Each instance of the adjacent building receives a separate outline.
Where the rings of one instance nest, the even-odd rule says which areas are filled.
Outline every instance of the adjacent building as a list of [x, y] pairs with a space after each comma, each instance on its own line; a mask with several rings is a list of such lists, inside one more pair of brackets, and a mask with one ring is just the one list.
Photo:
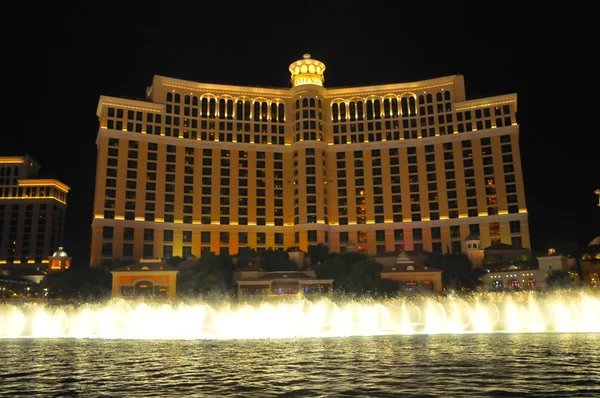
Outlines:
[[112, 277], [112, 297], [138, 297], [142, 296], [163, 297], [175, 297], [177, 293], [176, 289], [178, 269], [168, 265], [159, 259], [142, 259], [138, 262], [115, 269], [111, 271]]
[[367, 254], [446, 251], [461, 252], [467, 236], [480, 236], [482, 248], [501, 243], [519, 247], [530, 247], [528, 218], [522, 174], [517, 117], [517, 94], [511, 93], [485, 98], [467, 99], [463, 75], [455, 75], [414, 82], [330, 89], [324, 86], [326, 65], [307, 54], [289, 66], [291, 81], [290, 88], [270, 88], [201, 83], [156, 75], [143, 100], [101, 96], [97, 108], [98, 119], [96, 184], [92, 228], [91, 266], [96, 266], [119, 259], [157, 258], [199, 256], [204, 250], [235, 255], [241, 247], [285, 249], [294, 246], [305, 252], [310, 244], [327, 243], [332, 252], [345, 252], [350, 245]]
[[47, 270], [49, 263], [49, 259], [59, 246], [63, 243], [67, 197], [69, 187], [56, 179], [40, 178], [39, 172], [40, 164], [28, 155], [11, 157], [0, 157], [0, 269], [6, 274], [21, 274], [27, 270]]

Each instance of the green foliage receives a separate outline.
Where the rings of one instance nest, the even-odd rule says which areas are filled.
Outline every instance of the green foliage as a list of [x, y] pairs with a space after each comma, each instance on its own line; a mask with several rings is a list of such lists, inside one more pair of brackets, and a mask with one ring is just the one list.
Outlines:
[[358, 294], [369, 292], [374, 292], [378, 290], [380, 286], [381, 277], [380, 275], [382, 268], [381, 264], [369, 259], [357, 262], [352, 265], [350, 273], [348, 277], [348, 283], [346, 287], [347, 292]]
[[179, 294], [185, 296], [193, 296], [213, 294], [224, 294], [228, 292], [231, 285], [232, 261], [226, 257], [219, 256], [212, 252], [204, 252], [201, 257], [194, 266], [181, 270], [177, 277], [177, 289]]
[[263, 252], [261, 254], [264, 270], [268, 272], [277, 271], [290, 271], [297, 270], [298, 268], [294, 261], [289, 258], [289, 253], [281, 250], [273, 250], [272, 248], [268, 248]]
[[479, 286], [483, 284], [483, 276], [487, 271], [482, 268], [473, 268], [472, 264], [468, 257], [462, 253], [447, 254], [433, 253], [426, 260], [426, 265], [442, 270], [442, 283], [446, 289], [453, 289], [458, 291], [463, 289], [474, 290]]
[[504, 260], [501, 256], [493, 255], [486, 255], [483, 261], [484, 264], [489, 265], [493, 265], [500, 264], [504, 262]]
[[98, 299], [106, 298], [110, 296], [112, 287], [112, 276], [110, 272], [101, 267], [93, 267], [89, 268], [69, 269], [63, 272], [51, 274], [45, 277], [42, 283], [42, 287], [48, 289], [48, 297], [53, 298], [62, 298], [66, 299], [73, 298], [83, 298], [87, 299], [91, 298]]
[[174, 256], [166, 259], [165, 262], [169, 266], [177, 268], [179, 264], [183, 262], [185, 260], [183, 257], [179, 256]]
[[528, 253], [524, 253], [517, 256], [516, 261], [519, 262], [526, 262], [534, 260], [534, 256], [532, 252], [526, 252]]
[[393, 281], [381, 278], [382, 265], [362, 254], [357, 252], [350, 252], [342, 254], [332, 254], [316, 268], [315, 272], [318, 279], [334, 279], [334, 291], [343, 294], [350, 294], [358, 296], [370, 296], [395, 294], [397, 291], [397, 284]]
[[329, 255], [329, 246], [323, 243], [320, 243], [316, 245], [309, 245], [307, 251], [308, 256], [310, 257], [311, 265], [315, 265], [320, 262], [322, 263], [328, 259]]
[[574, 287], [576, 286], [575, 282], [570, 276], [569, 272], [562, 270], [551, 270], [546, 276], [545, 280], [549, 288], [561, 288], [559, 289]]
[[[103, 267], [92, 267], [92, 269], [101, 268], [103, 268], [109, 271], [112, 270], [119, 268], [123, 266], [130, 265], [134, 263], [135, 261], [131, 259], [126, 260], [122, 260], [118, 258], [114, 258], [110, 264], [102, 266]], [[84, 267], [87, 268], [89, 267]]]
[[258, 254], [255, 249], [251, 249], [246, 247], [241, 247], [236, 255], [237, 259], [237, 263], [236, 265], [237, 269], [243, 269], [251, 263], [256, 262], [258, 258]]

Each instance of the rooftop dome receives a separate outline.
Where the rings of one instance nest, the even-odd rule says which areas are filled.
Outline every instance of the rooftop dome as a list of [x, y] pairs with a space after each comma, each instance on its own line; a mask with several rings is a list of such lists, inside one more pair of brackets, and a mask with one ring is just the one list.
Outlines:
[[600, 245], [600, 236], [597, 237], [590, 242], [588, 246]]
[[59, 247], [57, 251], [53, 253], [52, 257], [68, 257], [68, 255], [63, 249], [63, 247]]
[[408, 255], [405, 251], [403, 251], [398, 254], [396, 261], [397, 264], [403, 264], [401, 263], [411, 264], [415, 262], [411, 260], [410, 259]]

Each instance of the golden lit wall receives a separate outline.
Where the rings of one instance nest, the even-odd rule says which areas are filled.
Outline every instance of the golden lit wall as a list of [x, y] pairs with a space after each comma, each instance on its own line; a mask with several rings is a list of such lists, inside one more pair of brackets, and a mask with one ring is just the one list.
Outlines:
[[199, 256], [204, 250], [235, 255], [240, 247], [285, 249], [294, 245], [305, 251], [310, 244], [327, 243], [332, 251], [341, 252], [353, 245], [370, 254], [404, 250], [427, 251], [459, 251], [467, 234], [480, 234], [483, 248], [495, 242], [529, 247], [530, 241], [521, 168], [515, 94], [466, 101], [462, 76], [452, 76], [420, 82], [330, 90], [319, 85], [305, 84], [289, 89], [269, 89], [196, 83], [156, 76], [147, 94], [148, 102], [101, 96], [99, 104], [98, 158], [92, 234], [91, 266], [96, 266], [116, 258], [137, 260], [141, 257]]

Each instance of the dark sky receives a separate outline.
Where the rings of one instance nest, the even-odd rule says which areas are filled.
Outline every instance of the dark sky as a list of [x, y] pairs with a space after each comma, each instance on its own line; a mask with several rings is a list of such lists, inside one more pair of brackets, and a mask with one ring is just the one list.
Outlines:
[[30, 154], [41, 163], [43, 175], [59, 179], [70, 186], [65, 247], [76, 262], [88, 262], [95, 172], [97, 123], [96, 108], [100, 95], [142, 99], [155, 74], [199, 82], [276, 87], [288, 87], [289, 79], [288, 65], [306, 53], [327, 64], [325, 87], [355, 86], [406, 82], [457, 74], [465, 75], [467, 98], [517, 93], [521, 151], [532, 246], [536, 250], [545, 250], [553, 239], [572, 240], [584, 246], [600, 233], [600, 208], [594, 190], [600, 188], [597, 119], [598, 98], [597, 69], [592, 59], [598, 46], [592, 42], [595, 24], [592, 10], [583, 8], [535, 8], [524, 2], [475, 2], [476, 7], [470, 9], [454, 2], [441, 7], [424, 2], [422, 6], [412, 6], [407, 2], [342, 2], [331, 5], [327, 2], [253, 2], [238, 9], [224, 1], [210, 7], [199, 1], [145, 2], [64, 2], [15, 4], [11, 16], [7, 12], [2, 26], [4, 78], [3, 138], [0, 142], [0, 156]]

